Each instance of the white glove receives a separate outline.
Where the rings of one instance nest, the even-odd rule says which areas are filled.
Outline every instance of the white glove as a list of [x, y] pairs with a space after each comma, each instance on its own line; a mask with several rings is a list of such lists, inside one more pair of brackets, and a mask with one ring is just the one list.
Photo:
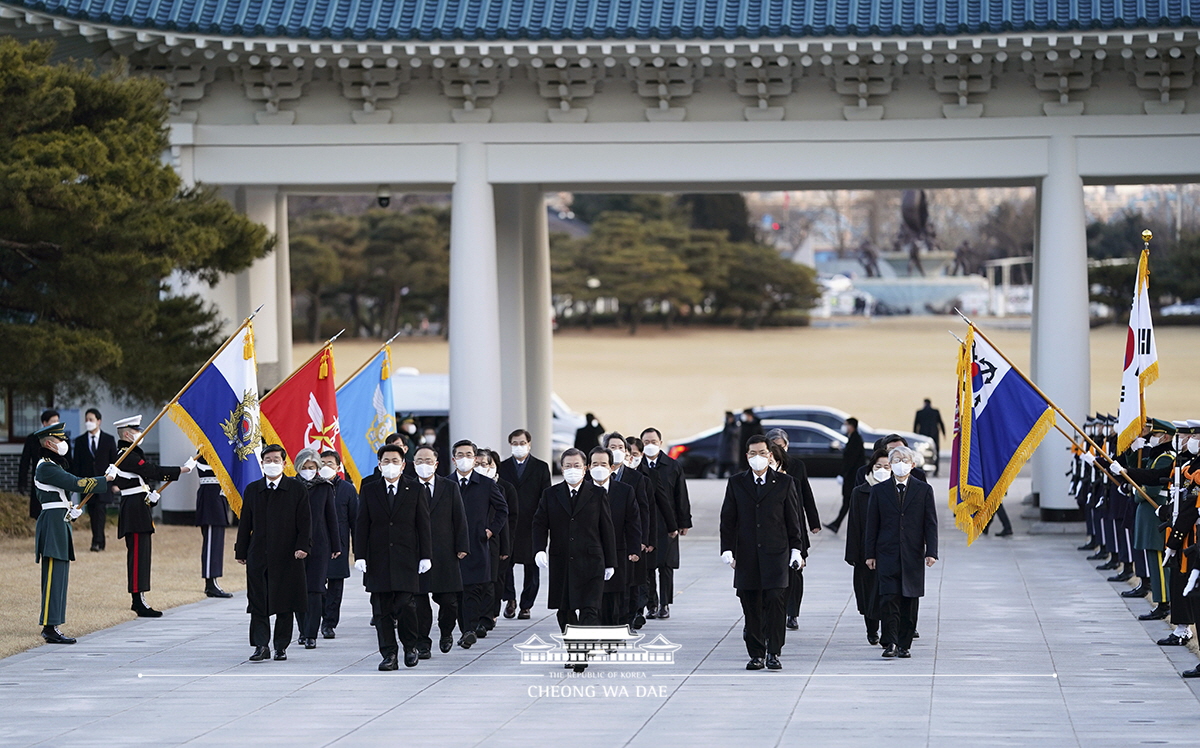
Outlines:
[[805, 561], [800, 550], [798, 549], [791, 549], [790, 565], [791, 569], [801, 569], [805, 566]]
[[721, 560], [727, 565], [732, 565], [734, 559], [733, 555], [731, 551], [725, 551], [721, 553]]
[[844, 481], [844, 477], [840, 475], [836, 477], [836, 481], [839, 486], [843, 485]]
[[1165, 552], [1163, 558], [1163, 563], [1165, 564], [1175, 554], [1175, 550], [1168, 548]]
[[159, 493], [155, 491], [151, 491], [147, 494], [146, 501], [148, 505], [153, 506], [157, 504], [161, 498]]
[[185, 462], [181, 468], [182, 472], [189, 472], [195, 469], [197, 463], [194, 457], [189, 457], [189, 459]]
[[430, 559], [420, 559], [418, 565], [418, 573], [423, 574], [427, 572], [432, 568], [432, 564]]
[[354, 566], [355, 570], [361, 573], [365, 573], [367, 568], [365, 559], [360, 559], [355, 560]]
[[1146, 445], [1146, 440], [1141, 437], [1137, 437], [1131, 444], [1130, 449], [1135, 451], [1143, 449]]
[[611, 567], [604, 568], [604, 580], [607, 581], [611, 580], [615, 573], [615, 568]]
[[1081, 460], [1085, 463], [1089, 465], [1094, 465], [1096, 461], [1096, 457], [1092, 454], [1088, 452], [1081, 453]]
[[1115, 461], [1111, 462], [1107, 469], [1114, 476], [1119, 476], [1125, 473], [1125, 468]]
[[535, 561], [537, 566], [543, 569], [548, 569], [549, 565], [547, 551], [540, 551], [535, 554]]
[[74, 521], [82, 515], [83, 509], [76, 505], [72, 504], [67, 510], [66, 515], [69, 521]]
[[118, 468], [114, 464], [110, 464], [105, 470], [104, 475], [107, 481], [111, 481], [115, 480], [118, 476]]
[[1200, 568], [1192, 570], [1187, 583], [1183, 591], [1183, 596], [1187, 596], [1196, 588], [1198, 580], [1200, 582]]

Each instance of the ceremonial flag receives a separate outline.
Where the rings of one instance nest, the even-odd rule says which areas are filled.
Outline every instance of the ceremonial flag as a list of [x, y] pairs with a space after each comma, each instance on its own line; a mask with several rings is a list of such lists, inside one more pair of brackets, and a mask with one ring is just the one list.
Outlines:
[[1158, 378], [1158, 359], [1149, 302], [1149, 251], [1147, 247], [1142, 252], [1139, 260], [1134, 294], [1129, 321], [1117, 425], [1118, 440], [1117, 453], [1121, 454], [1128, 450], [1135, 439], [1140, 436], [1146, 419], [1144, 399], [1144, 390]]
[[263, 397], [261, 405], [263, 443], [279, 443], [287, 450], [288, 458], [285, 462], [285, 472], [289, 475], [296, 474], [292, 460], [301, 449], [334, 450], [343, 455], [334, 382], [334, 361], [331, 343], [327, 343], [322, 349], [279, 385]]
[[360, 487], [364, 472], [369, 473], [377, 461], [376, 454], [388, 435], [396, 431], [394, 401], [391, 380], [391, 363], [390, 346], [385, 345], [379, 352], [337, 389], [336, 396], [341, 428], [343, 457], [346, 474], [354, 483], [356, 487]]
[[168, 406], [168, 414], [193, 443], [212, 468], [231, 509], [240, 516], [243, 491], [249, 483], [262, 477], [260, 457], [262, 443], [254, 341], [252, 323], [248, 319], [226, 342], [212, 359]]
[[965, 373], [969, 371], [971, 360], [970, 349], [965, 341], [960, 341], [960, 345], [956, 373], [956, 403], [953, 427], [953, 436], [949, 469], [949, 503], [953, 510], [960, 504], [960, 476], [965, 476], [965, 472], [960, 469], [962, 453], [962, 420], [964, 403], [970, 402], [970, 377]]
[[964, 347], [970, 351], [970, 360], [960, 363], [959, 452], [957, 459], [957, 484], [951, 492], [951, 508], [955, 514], [957, 526], [967, 533], [969, 545], [981, 533], [1002, 501], [1013, 480], [1055, 422], [1055, 409], [1010, 362], [971, 326]]

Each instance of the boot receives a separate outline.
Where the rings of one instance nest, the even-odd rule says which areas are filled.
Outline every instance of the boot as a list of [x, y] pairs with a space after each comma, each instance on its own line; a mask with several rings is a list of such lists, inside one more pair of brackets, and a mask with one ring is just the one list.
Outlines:
[[44, 626], [42, 630], [41, 635], [46, 642], [52, 644], [75, 644], [77, 639], [65, 636], [60, 632], [56, 626]]
[[143, 593], [132, 593], [132, 601], [131, 610], [135, 612], [138, 617], [157, 618], [163, 615], [161, 611], [154, 610], [145, 603]]
[[1123, 591], [1119, 594], [1123, 597], [1128, 598], [1145, 597], [1150, 591], [1148, 586], [1143, 580], [1137, 587]]
[[218, 585], [215, 578], [206, 578], [205, 581], [206, 582], [205, 591], [206, 596], [214, 598], [233, 598], [232, 594], [225, 591]]
[[1170, 603], [1158, 603], [1151, 612], [1138, 616], [1138, 620], [1146, 621], [1155, 620], [1162, 620], [1167, 618], [1170, 614]]

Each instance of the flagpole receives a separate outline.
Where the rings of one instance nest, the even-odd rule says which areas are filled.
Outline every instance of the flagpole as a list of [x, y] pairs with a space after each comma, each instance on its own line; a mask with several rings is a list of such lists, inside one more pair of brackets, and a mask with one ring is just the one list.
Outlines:
[[348, 382], [364, 370], [378, 354], [380, 352], [387, 348], [395, 339], [399, 337], [401, 333], [399, 331], [386, 341], [361, 364], [350, 376], [346, 378], [345, 382]]
[[[1106, 455], [1105, 450], [1098, 445], [1060, 408], [1028, 377], [1017, 366], [1014, 362], [1010, 359], [988, 338], [986, 334], [959, 310], [955, 309], [956, 313], [1008, 363], [1012, 369], [1028, 383], [1040, 397], [1076, 431], [1099, 455]], [[1142, 487], [1125, 473], [1121, 471], [1120, 476], [1146, 500], [1154, 509], [1158, 509], [1158, 504], [1148, 496]], [[1103, 466], [1098, 465], [1102, 471], [1115, 481], [1116, 477]], [[1074, 443], [1074, 439], [1068, 438]]]
[[344, 328], [329, 339], [313, 354], [283, 380], [277, 384], [267, 393], [261, 398], [260, 403], [266, 400], [298, 373], [301, 370], [332, 345], [332, 343], [345, 332]]

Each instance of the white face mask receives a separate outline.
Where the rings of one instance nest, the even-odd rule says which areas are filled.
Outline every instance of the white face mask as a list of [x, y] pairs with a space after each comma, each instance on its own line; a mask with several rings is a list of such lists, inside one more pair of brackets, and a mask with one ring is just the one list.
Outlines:
[[632, 456], [628, 458], [627, 465], [633, 469], [637, 469], [640, 465], [642, 461], [642, 456]]
[[575, 486], [582, 482], [584, 477], [584, 470], [580, 468], [564, 468], [562, 472], [565, 481], [570, 485]]
[[337, 476], [337, 471], [330, 466], [322, 466], [318, 472], [319, 476], [327, 481], [331, 481]]
[[1148, 446], [1153, 447], [1159, 446], [1163, 441], [1163, 439], [1160, 435], [1156, 434], [1150, 437], [1148, 441]]
[[277, 478], [283, 474], [283, 467], [282, 463], [263, 463], [262, 468], [264, 475], [270, 478]]
[[480, 467], [475, 470], [487, 478], [495, 480], [497, 473], [496, 468], [492, 467], [485, 468]]
[[431, 433], [424, 436], [424, 440], [425, 444], [431, 445], [431, 446], [435, 444], [436, 440], [436, 434]]
[[619, 465], [625, 462], [626, 456], [625, 452], [621, 450], [617, 450], [613, 449], [615, 450], [611, 450], [613, 459], [613, 465]]
[[298, 475], [304, 480], [308, 482], [313, 481], [316, 476], [317, 472], [315, 469], [302, 469], [298, 471]]
[[90, 421], [85, 421], [85, 429], [89, 432], [95, 432], [98, 428], [98, 422], [89, 420]]
[[461, 457], [455, 459], [455, 466], [460, 473], [467, 473], [474, 469], [474, 459], [469, 457]]
[[1200, 454], [1200, 437], [1191, 437], [1187, 443], [1187, 451], [1193, 454]]
[[751, 469], [756, 472], [760, 472], [766, 469], [769, 465], [769, 461], [767, 457], [762, 455], [755, 455], [748, 458], [748, 463]]
[[909, 463], [903, 462], [896, 462], [891, 464], [891, 471], [897, 478], [905, 478], [911, 473], [912, 467]]
[[380, 465], [380, 471], [382, 476], [389, 481], [394, 481], [402, 474], [402, 466], [394, 463]]
[[524, 460], [529, 454], [531, 448], [527, 445], [514, 445], [511, 449], [512, 455], [518, 460]]
[[69, 450], [69, 446], [67, 442], [63, 441], [60, 441], [56, 443], [55, 449], [60, 456], [65, 456]]
[[872, 471], [872, 476], [877, 483], [885, 481], [891, 476], [891, 470], [885, 466], [880, 468], [877, 468]]
[[435, 466], [428, 464], [418, 464], [414, 466], [416, 474], [421, 478], [427, 480], [435, 474]]
[[410, 435], [415, 434], [416, 428], [414, 424], [406, 424], [403, 428], [404, 432]]
[[608, 480], [611, 473], [609, 468], [601, 466], [594, 466], [590, 468], [590, 473], [593, 480], [597, 483], [602, 483]]
[[661, 451], [659, 445], [655, 444], [647, 443], [644, 448], [644, 453], [646, 457], [652, 460], [656, 458]]

